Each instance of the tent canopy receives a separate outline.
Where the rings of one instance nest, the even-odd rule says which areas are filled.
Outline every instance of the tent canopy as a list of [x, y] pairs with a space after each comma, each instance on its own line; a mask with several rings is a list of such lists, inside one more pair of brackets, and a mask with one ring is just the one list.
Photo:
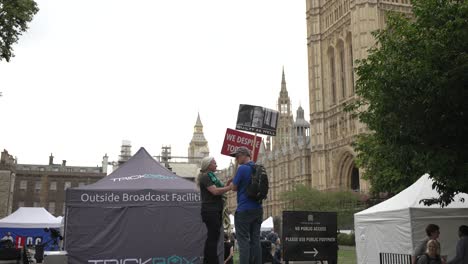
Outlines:
[[232, 226], [233, 228], [235, 225], [235, 221], [234, 223], [235, 218], [233, 214], [231, 214], [229, 215], [230, 223]]
[[[364, 215], [384, 211], [391, 211], [404, 209], [411, 208], [440, 208], [440, 205], [435, 204], [430, 206], [427, 206], [420, 202], [423, 199], [431, 198], [436, 197], [440, 197], [436, 190], [432, 189], [433, 180], [429, 178], [429, 174], [426, 174], [421, 177], [413, 184], [407, 188], [391, 198], [374, 206], [360, 212], [356, 213], [356, 215]], [[460, 194], [455, 197], [455, 201], [450, 204], [445, 208], [467, 208], [468, 206], [466, 203], [460, 201], [460, 198], [468, 198], [468, 194]]]
[[19, 207], [16, 211], [2, 219], [0, 219], [0, 228], [55, 228], [59, 228], [62, 220], [59, 220], [42, 207]]
[[142, 147], [134, 156], [109, 175], [93, 184], [74, 188], [67, 189], [67, 206], [92, 207], [107, 205], [118, 206], [122, 207], [127, 206], [164, 206], [185, 204], [189, 203], [200, 205], [200, 197], [198, 189], [195, 183], [176, 175], [158, 162]]
[[[262, 222], [261, 227], [261, 231], [272, 231], [274, 228], [273, 219], [274, 218], [270, 216]], [[235, 218], [233, 214], [230, 214], [229, 216], [230, 222], [234, 232], [235, 232], [235, 222], [234, 224]]]
[[269, 217], [262, 222], [261, 226], [261, 230], [264, 231], [272, 231], [274, 227], [273, 220], [273, 219], [271, 216]]
[[[438, 197], [438, 193], [432, 189], [433, 182], [426, 173], [409, 187], [388, 200], [355, 214], [355, 233], [357, 257], [358, 263], [378, 263], [379, 259], [379, 252], [406, 254], [412, 254], [413, 250], [422, 240], [426, 238], [425, 227], [431, 223], [439, 225], [441, 232], [439, 239], [442, 247], [442, 255], [453, 256], [456, 243], [458, 239], [457, 232], [458, 226], [468, 221], [468, 194], [461, 193], [456, 196], [454, 201], [449, 206], [442, 208], [437, 205], [427, 206], [419, 202], [423, 199]], [[462, 202], [460, 198], [464, 198], [467, 203]]]
[[92, 260], [115, 260], [140, 259], [144, 262], [153, 263], [151, 259], [168, 263], [177, 260], [197, 263], [203, 251], [206, 229], [201, 220], [201, 200], [199, 191], [195, 183], [178, 176], [153, 159], [145, 149], [141, 148], [136, 154], [108, 176], [93, 184], [76, 188], [67, 189], [65, 239], [66, 248], [69, 258], [69, 263], [86, 263]]
[[176, 175], [158, 162], [143, 148], [139, 148], [141, 149], [129, 160], [109, 175], [98, 181], [93, 184], [85, 185], [81, 187], [73, 188], [75, 190], [133, 190], [147, 189], [168, 190], [196, 190], [197, 188], [194, 182], [188, 180]]

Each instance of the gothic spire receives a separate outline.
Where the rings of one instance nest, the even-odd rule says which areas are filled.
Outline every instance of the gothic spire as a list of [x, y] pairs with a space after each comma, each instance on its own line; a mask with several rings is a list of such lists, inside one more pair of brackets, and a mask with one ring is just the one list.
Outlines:
[[284, 66], [283, 66], [282, 70], [282, 74], [281, 89], [281, 93], [282, 93], [286, 92], [287, 95], [286, 82], [285, 79]]
[[293, 116], [291, 110], [291, 103], [286, 87], [285, 75], [284, 71], [284, 67], [283, 65], [282, 74], [281, 89], [278, 100], [278, 107], [279, 117], [277, 129], [277, 135], [273, 139], [273, 148], [277, 149], [284, 146], [287, 146], [291, 141], [294, 121]]
[[199, 126], [203, 127], [200, 117], [199, 111], [198, 113], [197, 120], [196, 121], [196, 125], [194, 126]]

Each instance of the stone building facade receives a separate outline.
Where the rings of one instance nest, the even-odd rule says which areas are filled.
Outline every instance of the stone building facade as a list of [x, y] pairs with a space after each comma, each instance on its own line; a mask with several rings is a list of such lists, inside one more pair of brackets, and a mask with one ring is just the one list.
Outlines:
[[8, 153], [5, 149], [1, 154], [0, 163], [0, 219], [12, 213], [13, 197], [13, 193], [16, 175], [15, 160], [13, 156]]
[[[43, 207], [55, 216], [63, 215], [65, 208], [65, 192], [67, 188], [91, 184], [99, 180], [107, 175], [107, 172], [103, 169], [107, 168], [107, 156], [103, 156], [103, 167], [99, 167], [67, 166], [65, 160], [60, 164], [54, 164], [52, 154], [49, 158], [49, 164], [44, 165], [26, 164], [17, 164], [11, 156], [2, 154], [0, 171], [2, 183], [6, 181], [5, 164], [9, 164], [10, 172], [14, 175], [11, 179], [10, 202], [6, 208], [3, 201], [1, 208], [4, 212], [7, 207], [7, 214], [13, 212], [20, 207]], [[6, 195], [3, 189], [1, 189], [0, 195]], [[5, 188], [3, 183], [0, 188]]]
[[[286, 85], [285, 75], [283, 70], [280, 93], [278, 99], [277, 109], [279, 113], [277, 132], [275, 137], [266, 137], [266, 141], [262, 142], [257, 163], [263, 164], [266, 168], [269, 176], [269, 193], [268, 197], [263, 203], [264, 213], [264, 217], [273, 216], [281, 216], [283, 210], [288, 206], [281, 195], [283, 192], [293, 190], [294, 186], [299, 184], [311, 186], [310, 145], [310, 126], [304, 117], [304, 110], [299, 106], [296, 113], [296, 121], [293, 117], [291, 104]], [[231, 212], [234, 212], [236, 207], [236, 192], [228, 192], [228, 207]], [[219, 172], [220, 178], [228, 178], [233, 176], [235, 172], [234, 164], [230, 164], [228, 168]]]
[[349, 113], [343, 111], [344, 105], [356, 99], [354, 87], [357, 76], [354, 71], [356, 65], [354, 61], [365, 58], [368, 54], [368, 49], [374, 46], [376, 41], [370, 33], [385, 26], [386, 11], [396, 11], [406, 13], [411, 13], [411, 6], [409, 0], [385, 0], [381, 1], [369, 0], [306, 0], [308, 61], [309, 81], [309, 94], [311, 133], [311, 152], [312, 186], [320, 190], [352, 189], [356, 191], [367, 191], [369, 187], [367, 182], [361, 179], [359, 170], [355, 165], [355, 153], [351, 145], [356, 135], [367, 131], [367, 128]]

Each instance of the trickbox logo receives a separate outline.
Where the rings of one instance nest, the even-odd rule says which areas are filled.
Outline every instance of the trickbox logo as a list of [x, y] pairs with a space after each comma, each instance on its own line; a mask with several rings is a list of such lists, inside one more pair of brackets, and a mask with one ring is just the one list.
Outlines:
[[171, 176], [155, 174], [142, 174], [138, 175], [134, 175], [117, 178], [113, 178], [109, 180], [111, 180], [114, 182], [127, 181], [136, 180], [144, 178], [149, 179], [155, 179], [168, 180], [177, 179], [177, 177], [175, 176]]
[[195, 264], [199, 262], [200, 257], [196, 257], [190, 258], [175, 255], [168, 257], [163, 257], [141, 258], [136, 258], [114, 259], [110, 259], [92, 260], [88, 260], [88, 263], [97, 264]]

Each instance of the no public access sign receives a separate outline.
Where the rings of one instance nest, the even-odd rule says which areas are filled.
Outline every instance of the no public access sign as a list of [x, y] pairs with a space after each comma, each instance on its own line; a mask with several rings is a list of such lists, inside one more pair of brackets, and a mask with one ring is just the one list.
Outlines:
[[283, 211], [283, 252], [285, 261], [328, 261], [328, 263], [337, 263], [337, 252], [338, 248], [337, 239], [337, 216], [336, 212], [320, 212], [298, 211]]

